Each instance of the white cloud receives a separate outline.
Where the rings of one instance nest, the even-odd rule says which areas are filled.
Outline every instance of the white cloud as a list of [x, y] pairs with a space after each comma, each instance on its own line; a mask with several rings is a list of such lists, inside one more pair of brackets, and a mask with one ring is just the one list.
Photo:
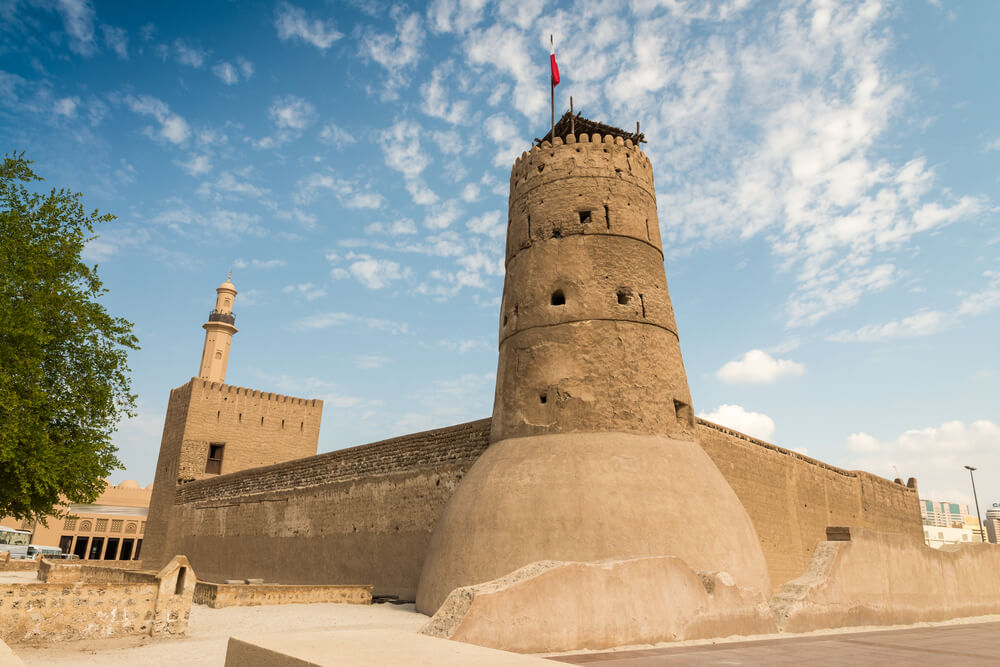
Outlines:
[[[346, 270], [352, 276], [366, 287], [370, 289], [383, 289], [398, 280], [410, 278], [411, 272], [409, 268], [403, 267], [395, 261], [373, 257], [364, 254], [348, 253], [347, 258], [350, 263]], [[337, 277], [344, 274], [338, 272]]]
[[356, 209], [374, 209], [381, 208], [385, 202], [384, 198], [379, 194], [363, 189], [355, 182], [338, 178], [329, 173], [314, 173], [298, 181], [293, 198], [298, 204], [306, 204], [315, 201], [321, 191], [326, 190], [332, 192], [344, 207]]
[[415, 223], [411, 219], [405, 218], [401, 218], [390, 223], [374, 222], [365, 226], [365, 233], [370, 235], [381, 234], [386, 234], [392, 236], [410, 235], [416, 234], [417, 230]]
[[421, 150], [420, 137], [422, 130], [417, 124], [411, 121], [401, 120], [382, 132], [379, 138], [387, 166], [400, 172], [408, 179], [417, 178], [430, 163], [430, 158]]
[[389, 76], [381, 88], [383, 99], [394, 99], [397, 94], [395, 90], [407, 83], [403, 73], [417, 63], [421, 55], [420, 49], [425, 37], [425, 33], [420, 16], [416, 13], [406, 14], [400, 6], [391, 10], [396, 26], [395, 34], [389, 34], [370, 32], [363, 36], [361, 42], [362, 52], [387, 70]]
[[83, 56], [93, 55], [97, 50], [95, 39], [94, 23], [95, 13], [91, 3], [87, 0], [57, 0], [56, 7], [62, 17], [66, 33], [70, 38], [69, 45], [71, 50]]
[[494, 25], [486, 29], [474, 31], [468, 34], [462, 46], [470, 65], [487, 65], [495, 68], [498, 74], [512, 77], [514, 81], [513, 93], [510, 97], [511, 104], [527, 118], [537, 118], [546, 108], [548, 100], [544, 93], [548, 68], [539, 65], [539, 56], [544, 54], [541, 45], [527, 38], [525, 34], [514, 28], [509, 28], [499, 25]]
[[320, 139], [329, 144], [341, 149], [347, 146], [354, 144], [358, 140], [349, 132], [332, 122], [327, 124], [320, 130]]
[[716, 373], [717, 377], [725, 383], [771, 383], [782, 377], [790, 377], [801, 376], [806, 370], [803, 364], [789, 360], [775, 359], [763, 350], [755, 349], [747, 352], [742, 359], [728, 362], [721, 367]]
[[953, 419], [937, 426], [910, 429], [889, 440], [881, 440], [865, 433], [853, 433], [846, 439], [845, 448], [855, 456], [848, 458], [847, 464], [852, 468], [865, 470], [884, 477], [894, 478], [898, 469], [900, 478], [916, 477], [921, 498], [972, 503], [971, 485], [965, 465], [972, 465], [983, 470], [976, 477], [980, 500], [987, 503], [992, 499], [1000, 502], [1000, 483], [996, 476], [986, 471], [1000, 470], [1000, 426], [988, 420], [978, 420], [968, 423]]
[[303, 297], [308, 301], [313, 301], [327, 295], [325, 289], [310, 282], [287, 286], [282, 289], [282, 293], [288, 293], [297, 294]]
[[136, 96], [129, 95], [124, 99], [127, 105], [133, 112], [151, 116], [160, 123], [159, 133], [154, 135], [151, 129], [148, 133], [152, 136], [157, 136], [175, 144], [184, 143], [190, 135], [190, 129], [186, 121], [178, 115], [171, 112], [168, 106], [157, 98], [147, 95]]
[[872, 436], [862, 432], [850, 434], [845, 442], [848, 449], [853, 452], [864, 453], [876, 452], [880, 450], [881, 446], [878, 440]]
[[185, 162], [174, 160], [175, 164], [182, 167], [190, 176], [196, 176], [210, 172], [212, 168], [210, 160], [208, 156], [203, 154], [192, 154], [189, 160]]
[[233, 85], [239, 82], [239, 74], [235, 66], [223, 60], [212, 67], [212, 72], [227, 85]]
[[461, 208], [456, 200], [448, 200], [430, 212], [425, 219], [425, 224], [429, 229], [436, 230], [444, 229], [451, 225], [461, 214]]
[[461, 196], [462, 200], [468, 203], [471, 203], [475, 201], [479, 198], [480, 189], [478, 185], [473, 183], [468, 183], [463, 188]]
[[1000, 151], [1000, 136], [998, 138], [991, 141], [986, 144], [985, 150], [990, 151]]
[[274, 23], [279, 38], [283, 41], [298, 39], [314, 46], [322, 51], [326, 50], [336, 41], [343, 37], [342, 33], [338, 31], [332, 21], [320, 19], [309, 20], [304, 10], [288, 3], [283, 2], [278, 5]]
[[1000, 272], [994, 271], [984, 271], [983, 276], [987, 278], [989, 286], [982, 291], [966, 295], [959, 306], [957, 312], [958, 316], [974, 316], [981, 315], [1000, 307]]
[[408, 324], [377, 318], [364, 317], [353, 314], [341, 312], [328, 312], [317, 314], [304, 318], [292, 323], [292, 330], [305, 330], [322, 329], [350, 324], [360, 325], [374, 330], [397, 334], [408, 334]]
[[[464, 32], [481, 21], [483, 17], [483, 11], [488, 0], [433, 0], [430, 4], [427, 11], [428, 23], [434, 32]], [[543, 1], [537, 4], [542, 5]]]
[[470, 113], [469, 104], [466, 100], [449, 101], [449, 91], [445, 83], [454, 78], [454, 64], [448, 60], [445, 64], [435, 67], [430, 80], [421, 87], [422, 110], [427, 114], [453, 124], [468, 122]]
[[238, 199], [240, 195], [260, 199], [271, 195], [271, 190], [257, 186], [246, 180], [242, 180], [231, 172], [223, 171], [215, 182], [203, 182], [196, 191], [203, 196], [213, 196], [217, 199], [225, 198]]
[[123, 28], [107, 25], [101, 25], [105, 45], [110, 49], [122, 60], [128, 60], [128, 51], [127, 47], [128, 41], [127, 33]]
[[208, 54], [205, 50], [189, 44], [184, 40], [177, 38], [174, 43], [174, 53], [176, 59], [180, 64], [190, 66], [197, 69], [202, 67]]
[[530, 147], [524, 140], [518, 129], [505, 114], [500, 113], [488, 117], [484, 123], [486, 133], [498, 148], [493, 160], [494, 167], [509, 167], [520, 154]]
[[501, 211], [489, 211], [480, 216], [472, 218], [467, 222], [467, 228], [473, 233], [486, 235], [492, 238], [497, 239], [503, 237], [506, 232], [506, 227], [501, 221]]
[[258, 215], [218, 208], [206, 213], [197, 212], [177, 200], [171, 200], [172, 206], [162, 211], [152, 218], [152, 222], [166, 226], [182, 234], [189, 234], [192, 227], [199, 230], [211, 229], [226, 237], [243, 236], [263, 236], [265, 231], [259, 224], [260, 217]]
[[58, 99], [53, 106], [53, 112], [59, 115], [70, 117], [74, 117], [76, 113], [76, 110], [79, 105], [80, 101], [79, 97], [74, 96]]
[[775, 423], [770, 417], [762, 413], [748, 411], [738, 405], [723, 404], [710, 412], [697, 415], [704, 419], [733, 429], [762, 440], [769, 440], [775, 431]]
[[947, 322], [946, 314], [939, 311], [922, 311], [898, 321], [893, 321], [883, 324], [867, 325], [853, 331], [843, 330], [827, 337], [827, 340], [838, 342], [867, 342], [878, 341], [901, 337], [911, 337], [929, 335], [937, 332], [944, 328]]
[[279, 129], [302, 130], [309, 126], [315, 119], [316, 114], [315, 107], [307, 101], [294, 95], [287, 95], [274, 100], [268, 112], [271, 119]]

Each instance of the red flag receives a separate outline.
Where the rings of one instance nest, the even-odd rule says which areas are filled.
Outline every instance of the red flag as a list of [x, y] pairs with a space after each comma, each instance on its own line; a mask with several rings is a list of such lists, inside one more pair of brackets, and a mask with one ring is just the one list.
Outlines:
[[551, 85], [554, 87], [560, 83], [560, 78], [559, 71], [554, 52], [554, 46], [550, 38], [550, 52], [551, 74]]

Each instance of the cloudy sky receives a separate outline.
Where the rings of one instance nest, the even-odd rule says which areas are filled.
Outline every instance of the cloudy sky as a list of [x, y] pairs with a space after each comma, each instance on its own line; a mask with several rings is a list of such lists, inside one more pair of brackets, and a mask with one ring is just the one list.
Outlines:
[[321, 452], [491, 414], [508, 182], [512, 161], [549, 124], [548, 35], [553, 33], [563, 80], [557, 91], [560, 112], [571, 96], [586, 116], [626, 128], [641, 120], [655, 171], [666, 266], [696, 411], [701, 415], [840, 466], [918, 479], [924, 497], [971, 501], [965, 464], [978, 465], [982, 504], [1000, 501], [1000, 98], [999, 2], [690, 1], [578, 2], [444, 0], [408, 5], [369, 0], [330, 2], [95, 3], [84, 0], [0, 0], [0, 146], [26, 153], [48, 185], [82, 191], [87, 206], [118, 215], [86, 249], [108, 286], [107, 308], [134, 321], [143, 349], [130, 357], [141, 413], [115, 436], [127, 468], [112, 478], [151, 482], [168, 392], [196, 374], [214, 289], [232, 268], [238, 328], [226, 379], [233, 384], [325, 400]]

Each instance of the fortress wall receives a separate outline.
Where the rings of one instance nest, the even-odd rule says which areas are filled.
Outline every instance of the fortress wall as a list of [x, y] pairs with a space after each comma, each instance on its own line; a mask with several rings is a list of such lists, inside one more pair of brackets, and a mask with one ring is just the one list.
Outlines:
[[215, 581], [238, 578], [262, 578], [269, 583], [300, 584], [374, 584], [375, 594], [395, 594], [411, 600], [414, 596], [432, 529], [462, 477], [488, 445], [490, 423], [487, 419], [343, 450], [186, 484], [176, 490], [176, 524], [179, 528], [172, 549], [189, 557], [202, 580]]
[[173, 519], [174, 492], [178, 485], [220, 476], [206, 470], [210, 444], [224, 445], [221, 466], [222, 474], [308, 457], [316, 454], [323, 404], [322, 400], [304, 399], [193, 378], [187, 383], [171, 391], [160, 448], [143, 552], [143, 560], [155, 568], [178, 553], [175, 540], [177, 528]]
[[864, 472], [843, 470], [797, 453], [750, 437], [733, 430], [699, 419], [698, 424], [699, 441], [733, 488], [751, 517], [764, 550], [772, 583], [775, 588], [801, 575], [809, 565], [817, 545], [826, 540], [826, 526], [856, 526], [886, 532], [902, 533], [923, 540], [917, 491]]

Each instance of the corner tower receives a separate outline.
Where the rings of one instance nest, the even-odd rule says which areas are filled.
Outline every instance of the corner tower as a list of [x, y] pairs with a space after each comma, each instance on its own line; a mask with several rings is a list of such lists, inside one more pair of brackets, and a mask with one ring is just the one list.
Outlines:
[[[567, 114], [556, 126], [555, 137], [518, 158], [511, 172], [505, 282], [500, 317], [498, 370], [490, 447], [471, 468], [447, 506], [432, 536], [417, 595], [417, 610], [431, 615], [454, 588], [492, 580], [538, 560], [586, 561], [639, 556], [677, 556], [695, 570], [727, 571], [738, 586], [769, 592], [770, 584], [761, 547], [746, 511], [725, 479], [696, 441], [693, 411], [666, 281], [651, 163], [635, 143], [642, 137]], [[711, 522], [695, 518], [698, 510], [711, 513]], [[571, 133], [571, 121], [588, 132]]]
[[232, 338], [238, 330], [234, 325], [233, 307], [237, 291], [231, 281], [231, 272], [226, 281], [217, 288], [217, 296], [215, 308], [209, 313], [208, 321], [202, 325], [206, 333], [199, 373], [199, 378], [213, 382], [224, 383]]

